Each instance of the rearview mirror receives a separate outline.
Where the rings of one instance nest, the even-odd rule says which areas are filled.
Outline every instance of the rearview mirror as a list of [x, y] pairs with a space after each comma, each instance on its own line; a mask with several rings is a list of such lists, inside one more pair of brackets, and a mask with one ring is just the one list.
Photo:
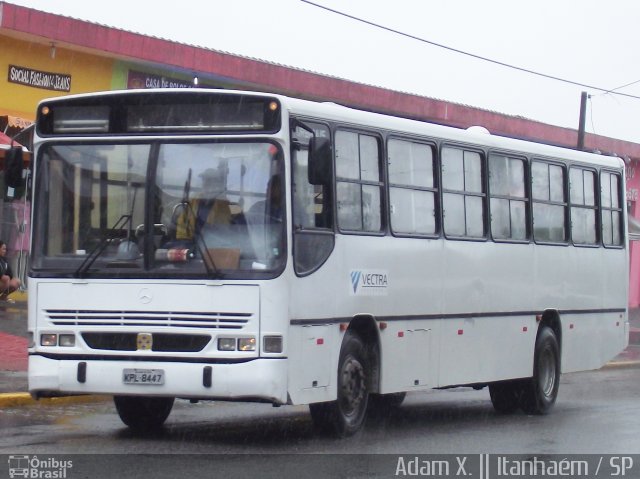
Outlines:
[[5, 156], [4, 168], [5, 178], [5, 183], [8, 187], [15, 188], [23, 187], [23, 178], [24, 160], [22, 147], [15, 146], [7, 150]]
[[332, 180], [332, 156], [331, 143], [329, 139], [316, 137], [315, 136], [310, 139], [309, 145], [308, 162], [308, 180], [310, 184], [317, 185], [330, 185]]

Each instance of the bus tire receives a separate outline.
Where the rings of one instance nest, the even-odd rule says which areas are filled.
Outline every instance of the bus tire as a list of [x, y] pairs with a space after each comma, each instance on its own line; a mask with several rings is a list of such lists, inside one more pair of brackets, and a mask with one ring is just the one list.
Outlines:
[[548, 413], [554, 404], [558, 394], [560, 378], [560, 351], [556, 335], [551, 328], [543, 326], [537, 336], [534, 357], [533, 376], [524, 382], [521, 398], [521, 408], [525, 413], [540, 415]]
[[510, 380], [508, 381], [502, 381], [489, 384], [489, 389], [491, 401], [494, 408], [498, 413], [505, 414], [509, 414], [515, 412], [520, 406], [520, 398], [523, 388], [523, 383], [519, 380]]
[[160, 397], [117, 396], [113, 396], [116, 409], [123, 423], [132, 429], [139, 431], [159, 429], [163, 425], [172, 410], [174, 398]]
[[351, 331], [346, 332], [342, 345], [339, 360], [337, 382], [337, 401], [310, 404], [310, 410], [315, 426], [322, 431], [331, 432], [340, 437], [348, 437], [359, 431], [365, 422], [368, 402], [369, 367], [368, 367], [366, 350], [362, 341], [359, 336]]
[[406, 392], [397, 392], [399, 393], [381, 394], [370, 394], [368, 400], [368, 412], [371, 417], [381, 418], [400, 407], [406, 396]]

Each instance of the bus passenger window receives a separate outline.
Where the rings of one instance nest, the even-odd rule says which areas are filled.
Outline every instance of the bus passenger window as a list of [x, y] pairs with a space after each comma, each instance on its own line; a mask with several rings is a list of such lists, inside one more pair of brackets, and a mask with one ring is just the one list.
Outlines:
[[378, 232], [382, 230], [381, 210], [382, 202], [379, 160], [379, 143], [376, 137], [347, 131], [338, 131], [335, 138], [337, 189], [338, 221], [339, 227], [343, 230], [355, 231]]
[[527, 200], [525, 191], [525, 160], [518, 158], [512, 158], [504, 155], [492, 154], [489, 158], [489, 177], [491, 217], [491, 231], [494, 239], [523, 241], [528, 238], [527, 223]]
[[485, 194], [483, 184], [483, 159], [480, 153], [451, 147], [443, 147], [442, 152], [442, 177], [443, 199], [444, 231], [447, 236], [460, 237], [481, 238], [485, 237]]
[[429, 145], [413, 142], [393, 139], [388, 141], [388, 164], [390, 191], [391, 228], [394, 233], [417, 235], [434, 235], [436, 231], [436, 203], [435, 199], [436, 191], [434, 181], [433, 148]]
[[602, 228], [603, 242], [605, 246], [620, 246], [623, 244], [622, 223], [621, 192], [621, 182], [618, 174], [606, 172], [601, 172], [601, 196], [602, 218]]
[[574, 244], [593, 245], [597, 243], [596, 211], [595, 192], [595, 171], [572, 167], [569, 174], [570, 182], [571, 222], [571, 231], [572, 239]]
[[534, 238], [539, 242], [546, 242], [561, 243], [567, 241], [567, 205], [564, 191], [564, 181], [565, 171], [562, 166], [540, 161], [533, 161], [531, 166], [532, 176], [531, 180], [532, 186]]

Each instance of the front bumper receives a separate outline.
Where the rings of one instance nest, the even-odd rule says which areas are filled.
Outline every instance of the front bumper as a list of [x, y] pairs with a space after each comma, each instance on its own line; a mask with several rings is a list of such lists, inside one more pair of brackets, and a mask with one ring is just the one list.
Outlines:
[[[268, 359], [260, 358], [246, 362], [230, 364], [216, 364], [154, 361], [136, 362], [124, 360], [57, 360], [34, 354], [29, 357], [29, 372], [28, 377], [29, 391], [34, 397], [59, 396], [74, 394], [94, 394], [160, 396], [178, 397], [192, 399], [208, 399], [262, 401], [283, 404], [287, 403], [287, 363], [285, 359]], [[164, 385], [132, 385], [123, 383], [123, 369], [162, 369], [165, 374]], [[209, 387], [204, 377], [207, 366], [211, 368]], [[85, 372], [81, 376], [78, 371], [80, 363], [86, 363]]]

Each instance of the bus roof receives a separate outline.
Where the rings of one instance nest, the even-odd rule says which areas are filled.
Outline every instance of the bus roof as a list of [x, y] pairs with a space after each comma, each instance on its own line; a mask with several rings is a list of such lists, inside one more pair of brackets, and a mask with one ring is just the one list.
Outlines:
[[568, 160], [612, 168], [624, 168], [624, 162], [621, 158], [529, 141], [489, 134], [483, 127], [471, 127], [467, 130], [463, 129], [356, 109], [333, 103], [322, 103], [281, 96], [282, 105], [288, 108], [291, 113], [311, 118], [315, 118], [341, 122], [355, 126], [383, 129], [393, 133], [414, 135], [436, 140], [467, 144], [501, 151], [562, 160]]
[[320, 120], [341, 122], [356, 127], [366, 127], [389, 131], [393, 133], [420, 136], [427, 139], [458, 143], [497, 150], [507, 153], [515, 153], [561, 160], [567, 160], [616, 169], [624, 167], [624, 162], [621, 158], [529, 141], [490, 134], [483, 128], [464, 129], [361, 110], [330, 102], [317, 102], [266, 92], [234, 90], [172, 88], [168, 89], [116, 90], [64, 96], [42, 100], [39, 104], [62, 102], [69, 99], [116, 96], [137, 94], [154, 95], [166, 95], [174, 93], [199, 95], [208, 93], [223, 94], [237, 94], [247, 96], [267, 96], [278, 99], [286, 110], [297, 115]]

